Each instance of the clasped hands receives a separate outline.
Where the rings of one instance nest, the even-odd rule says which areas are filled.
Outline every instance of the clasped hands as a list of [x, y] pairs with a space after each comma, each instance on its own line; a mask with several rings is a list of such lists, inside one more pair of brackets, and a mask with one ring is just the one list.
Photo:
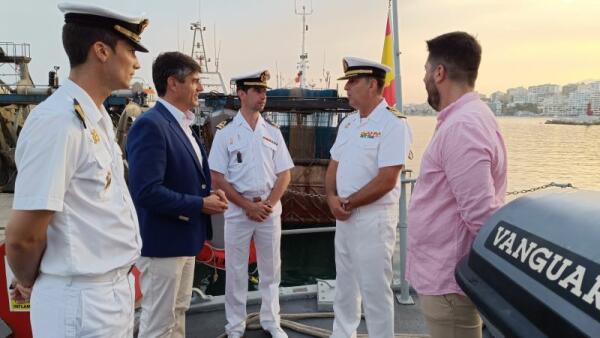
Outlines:
[[271, 204], [268, 200], [264, 201], [259, 199], [257, 200], [250, 201], [245, 208], [246, 216], [250, 219], [257, 222], [261, 222], [267, 219], [272, 212], [273, 212], [273, 208]]
[[348, 219], [352, 213], [352, 207], [349, 198], [343, 198], [336, 195], [331, 195], [327, 197], [327, 202], [331, 212], [335, 218], [335, 219], [343, 221]]
[[228, 207], [228, 201], [225, 194], [223, 190], [217, 189], [213, 191], [212, 190], [209, 196], [203, 198], [203, 205], [202, 212], [206, 214], [217, 214], [225, 212]]

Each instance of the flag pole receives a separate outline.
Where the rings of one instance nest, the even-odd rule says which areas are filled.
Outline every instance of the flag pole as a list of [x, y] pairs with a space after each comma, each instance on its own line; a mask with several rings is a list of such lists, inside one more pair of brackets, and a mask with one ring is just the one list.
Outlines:
[[399, 30], [398, 13], [397, 0], [392, 0], [392, 18], [393, 36], [394, 60], [395, 70], [394, 68], [395, 76], [394, 75], [395, 86], [394, 84], [396, 103], [396, 107], [399, 111], [403, 111], [402, 108], [403, 101], [402, 98], [402, 90], [400, 70], [400, 60], [399, 41], [399, 37], [398, 28]]

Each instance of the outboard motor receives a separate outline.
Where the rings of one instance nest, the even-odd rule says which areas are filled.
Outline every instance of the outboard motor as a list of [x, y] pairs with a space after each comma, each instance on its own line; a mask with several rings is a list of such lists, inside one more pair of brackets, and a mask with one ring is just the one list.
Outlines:
[[527, 195], [511, 202], [496, 212], [481, 229], [470, 252], [458, 265], [456, 271], [457, 282], [477, 307], [492, 337], [600, 337], [600, 192], [584, 191], [574, 191], [567, 193], [539, 193]]

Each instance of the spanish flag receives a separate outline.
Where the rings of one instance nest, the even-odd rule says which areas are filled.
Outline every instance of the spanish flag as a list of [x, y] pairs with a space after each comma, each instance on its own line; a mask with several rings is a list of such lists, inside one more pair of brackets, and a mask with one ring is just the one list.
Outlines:
[[393, 46], [392, 33], [390, 23], [390, 11], [388, 11], [388, 15], [383, 49], [381, 63], [386, 65], [390, 67], [392, 71], [388, 72], [385, 78], [385, 82], [384, 87], [383, 96], [389, 105], [391, 106], [395, 105], [396, 101], [394, 87], [394, 67], [393, 50]]

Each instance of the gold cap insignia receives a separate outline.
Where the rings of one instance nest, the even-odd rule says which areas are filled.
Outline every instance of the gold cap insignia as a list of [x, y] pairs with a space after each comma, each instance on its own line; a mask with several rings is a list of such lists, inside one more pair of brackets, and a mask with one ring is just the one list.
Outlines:
[[147, 19], [145, 19], [141, 21], [139, 25], [139, 34], [141, 34], [149, 24], [149, 20]]
[[268, 70], [266, 70], [262, 72], [260, 78], [261, 82], [265, 82], [269, 80], [270, 78], [270, 74]]

